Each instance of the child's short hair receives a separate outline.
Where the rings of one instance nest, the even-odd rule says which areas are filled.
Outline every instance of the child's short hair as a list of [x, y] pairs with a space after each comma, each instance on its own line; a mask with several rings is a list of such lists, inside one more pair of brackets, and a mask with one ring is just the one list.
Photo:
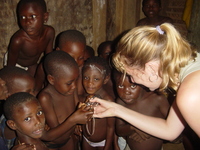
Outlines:
[[6, 83], [8, 90], [8, 91], [12, 90], [13, 82], [14, 80], [13, 79], [17, 77], [17, 78], [21, 78], [25, 76], [31, 76], [27, 71], [21, 68], [13, 66], [6, 66], [0, 70], [0, 78], [4, 80]]
[[111, 46], [112, 45], [112, 41], [106, 41], [104, 42], [103, 42], [98, 46], [97, 51], [99, 57], [104, 51], [106, 47], [110, 45]]
[[93, 65], [101, 66], [102, 67], [102, 71], [105, 76], [109, 76], [111, 71], [110, 72], [110, 68], [108, 64], [105, 59], [102, 58], [97, 56], [93, 56], [95, 57], [88, 58], [84, 64], [83, 68], [83, 72], [88, 66]]
[[17, 13], [19, 13], [19, 10], [24, 8], [21, 8], [22, 5], [29, 3], [35, 3], [39, 6], [40, 6], [43, 11], [43, 12], [47, 12], [47, 9], [45, 0], [20, 0], [17, 6]]
[[[161, 8], [161, 0], [156, 0], [156, 1], [159, 5]], [[147, 0], [143, 0], [142, 3], [143, 8]]]
[[95, 54], [94, 49], [90, 46], [86, 45], [86, 51], [84, 52], [87, 52], [91, 57], [95, 56]]
[[67, 53], [63, 51], [59, 50], [55, 50], [57, 51], [53, 51], [49, 53], [48, 53], [44, 60], [44, 68], [47, 75], [58, 76], [59, 76], [59, 70], [62, 70], [63, 66], [70, 68], [73, 68], [78, 69], [78, 66], [76, 62], [73, 57], [72, 57]]
[[62, 47], [62, 45], [63, 45], [67, 42], [80, 42], [86, 44], [86, 39], [82, 32], [81, 32], [77, 30], [67, 30], [65, 31], [64, 31], [60, 33], [58, 39], [59, 37], [58, 41], [59, 39], [58, 43], [58, 47]]
[[4, 104], [4, 113], [8, 121], [9, 120], [13, 120], [14, 118], [13, 119], [13, 114], [17, 113], [13, 110], [15, 110], [14, 108], [21, 105], [25, 102], [31, 101], [33, 100], [37, 101], [36, 97], [35, 97], [32, 95], [26, 92], [21, 92], [13, 94], [12, 95], [8, 97]]

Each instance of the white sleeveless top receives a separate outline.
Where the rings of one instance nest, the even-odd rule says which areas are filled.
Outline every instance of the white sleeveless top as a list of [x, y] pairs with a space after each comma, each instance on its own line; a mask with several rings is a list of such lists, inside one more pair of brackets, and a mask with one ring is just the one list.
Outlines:
[[197, 53], [197, 58], [196, 56], [195, 61], [193, 60], [188, 63], [188, 65], [184, 66], [186, 67], [181, 68], [179, 76], [180, 82], [182, 82], [186, 76], [192, 73], [193, 72], [200, 70], [200, 53]]

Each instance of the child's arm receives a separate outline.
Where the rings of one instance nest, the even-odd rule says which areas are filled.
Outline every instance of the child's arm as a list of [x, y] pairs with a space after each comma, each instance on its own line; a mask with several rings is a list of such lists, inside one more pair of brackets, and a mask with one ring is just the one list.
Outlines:
[[[107, 133], [106, 137], [106, 141], [105, 145], [104, 150], [110, 150], [112, 148], [114, 140], [114, 136], [115, 126], [115, 118], [114, 117], [111, 117], [106, 119], [107, 121], [107, 131], [106, 135]], [[109, 101], [113, 101], [114, 102], [113, 98], [109, 96]]]
[[23, 42], [21, 38], [15, 34], [14, 34], [12, 38], [11, 39], [8, 50], [7, 62], [7, 66], [14, 66], [16, 65], [20, 50], [22, 47]]
[[[94, 113], [88, 111], [83, 108], [82, 107], [75, 111], [70, 117], [66, 118], [66, 119], [63, 123], [59, 124], [56, 114], [54, 111], [52, 103], [50, 100], [50, 96], [49, 96], [45, 93], [46, 94], [42, 93], [43, 94], [40, 94], [38, 98], [45, 114], [46, 122], [50, 128], [51, 129], [44, 133], [41, 139], [47, 141], [54, 141], [59, 138], [59, 140], [64, 140], [61, 138], [60, 137], [65, 134], [73, 127], [77, 124], [84, 124], [89, 120], [88, 115]], [[71, 132], [68, 132], [69, 136], [71, 135]], [[58, 140], [57, 142], [59, 142]], [[66, 137], [65, 138], [66, 140]]]
[[131, 128], [131, 125], [124, 121], [124, 120], [117, 118], [116, 119], [116, 132], [118, 136], [124, 137], [129, 136], [135, 132], [134, 128]]
[[[36, 87], [35, 92], [37, 93], [42, 89], [45, 79], [45, 75], [43, 67], [43, 64], [42, 59], [38, 66], [35, 74], [36, 83]], [[55, 36], [55, 31], [53, 27], [49, 26], [47, 26], [48, 28], [48, 32], [46, 37], [50, 38], [49, 39], [48, 45], [47, 46], [44, 52], [44, 56], [49, 53], [53, 51], [53, 44]]]
[[110, 117], [112, 118], [107, 118], [107, 130], [106, 141], [105, 145], [104, 150], [110, 150], [113, 144], [114, 140], [114, 134], [115, 126], [114, 128], [115, 118]]
[[48, 27], [48, 31], [47, 36], [49, 39], [49, 41], [45, 51], [44, 54], [45, 55], [52, 51], [53, 51], [53, 46], [55, 35], [55, 31], [53, 27], [49, 26], [46, 27]]
[[37, 95], [41, 89], [42, 89], [45, 82], [44, 83], [45, 79], [45, 75], [43, 66], [43, 62], [40, 62], [38, 65], [37, 69], [36, 70], [35, 77], [34, 75], [35, 79], [35, 86], [36, 84], [35, 89], [35, 94]]

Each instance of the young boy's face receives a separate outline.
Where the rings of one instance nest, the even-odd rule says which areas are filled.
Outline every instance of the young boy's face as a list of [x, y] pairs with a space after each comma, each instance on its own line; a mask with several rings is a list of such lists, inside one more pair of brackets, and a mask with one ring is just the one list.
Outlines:
[[103, 70], [100, 66], [92, 65], [94, 66], [89, 66], [84, 69], [83, 72], [83, 85], [85, 89], [88, 94], [99, 94], [98, 91], [102, 88], [103, 84], [106, 84], [106, 80], [105, 73], [102, 73], [102, 69]]
[[29, 3], [21, 6], [19, 12], [18, 11], [19, 22], [23, 30], [30, 36], [37, 36], [41, 35], [41, 32], [43, 29], [44, 22], [47, 21], [48, 15], [48, 13], [44, 12], [43, 11], [41, 7], [34, 3]]
[[107, 45], [103, 52], [101, 53], [100, 57], [101, 57], [107, 60], [109, 59], [109, 56], [111, 52], [111, 48], [110, 45]]
[[38, 101], [36, 99], [24, 103], [14, 108], [14, 111], [17, 112], [13, 114], [13, 126], [15, 130], [16, 130], [18, 135], [20, 134], [23, 136], [34, 138], [40, 138], [42, 135], [44, 130], [45, 124], [45, 118], [41, 107]]
[[50, 83], [53, 85], [57, 92], [65, 96], [73, 94], [76, 87], [78, 77], [79, 73], [79, 72], [78, 68], [70, 68], [70, 69], [66, 67], [63, 67], [62, 71], [60, 71], [59, 76], [60, 77], [56, 76], [58, 77], [53, 77], [53, 82]]
[[139, 86], [133, 83], [131, 83], [129, 78], [127, 77], [125, 77], [125, 79], [123, 83], [122, 82], [122, 77], [116, 77], [116, 84], [117, 92], [119, 96], [124, 102], [124, 103], [129, 104], [134, 103], [137, 98], [139, 98], [140, 94], [142, 90], [143, 89]]
[[26, 92], [31, 94], [34, 95], [35, 85], [35, 79], [33, 77], [26, 75], [27, 76], [17, 77], [14, 79], [13, 78], [13, 82], [12, 87], [8, 88], [10, 89], [9, 92], [11, 94], [13, 94], [19, 92]]
[[147, 0], [142, 9], [143, 9], [143, 11], [146, 17], [152, 18], [153, 17], [158, 16], [161, 9], [161, 8], [158, 2], [156, 1], [158, 0]]
[[74, 58], [77, 63], [79, 67], [83, 65], [84, 61], [84, 57], [85, 49], [86, 45], [84, 43], [80, 42], [66, 42], [66, 43], [61, 46], [63, 47], [59, 47], [59, 49], [66, 52]]

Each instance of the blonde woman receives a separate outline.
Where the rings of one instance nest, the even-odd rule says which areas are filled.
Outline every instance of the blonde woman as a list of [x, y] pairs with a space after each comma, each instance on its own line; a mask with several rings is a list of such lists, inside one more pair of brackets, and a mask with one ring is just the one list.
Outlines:
[[98, 102], [99, 104], [95, 109], [94, 116], [98, 118], [115, 116], [121, 118], [140, 129], [150, 134], [163, 139], [172, 140], [179, 136], [187, 122], [200, 138], [200, 79], [200, 56], [185, 39], [184, 40], [174, 27], [170, 23], [165, 23], [156, 27], [143, 26], [134, 28], [125, 35], [120, 41], [113, 59], [114, 65], [118, 70], [127, 74], [130, 76], [132, 82], [146, 86], [152, 91], [159, 90], [163, 92], [170, 87], [177, 91], [176, 100], [173, 104], [166, 120], [162, 119], [143, 115], [115, 103], [106, 101], [97, 98], [93, 98], [92, 102]]

